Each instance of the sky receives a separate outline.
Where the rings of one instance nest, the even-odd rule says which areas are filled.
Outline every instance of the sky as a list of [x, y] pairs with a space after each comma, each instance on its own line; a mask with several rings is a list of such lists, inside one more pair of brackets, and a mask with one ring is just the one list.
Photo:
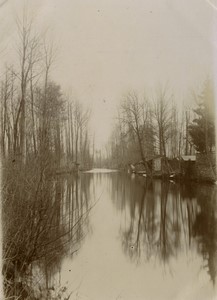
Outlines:
[[57, 46], [57, 58], [52, 73], [52, 78], [62, 86], [62, 90], [76, 97], [91, 107], [92, 113], [91, 127], [95, 132], [96, 143], [97, 147], [102, 146], [107, 140], [113, 124], [117, 105], [123, 94], [129, 90], [134, 89], [140, 93], [153, 91], [157, 85], [168, 83], [171, 90], [176, 95], [177, 101], [190, 100], [189, 91], [193, 89], [198, 89], [207, 77], [215, 77], [217, 45], [217, 0], [89, 0], [9, 0], [5, 1], [0, 0], [0, 68], [11, 59], [10, 55], [15, 47], [16, 27], [15, 16], [21, 16], [24, 4], [28, 7], [30, 14], [34, 15], [36, 30], [44, 32]]

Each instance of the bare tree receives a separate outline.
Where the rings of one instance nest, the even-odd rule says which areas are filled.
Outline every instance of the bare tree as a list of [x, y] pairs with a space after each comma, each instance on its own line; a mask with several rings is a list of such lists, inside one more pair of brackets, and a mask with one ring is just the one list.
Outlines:
[[79, 101], [76, 100], [74, 103], [73, 115], [74, 123], [74, 127], [75, 145], [75, 159], [76, 163], [78, 163], [78, 159], [79, 143], [79, 138], [80, 140], [80, 150], [82, 153], [82, 138], [83, 130], [86, 126], [89, 119], [89, 110], [85, 110], [79, 102]]
[[[27, 90], [30, 79], [33, 75], [31, 71], [33, 69], [33, 65], [38, 61], [38, 53], [39, 41], [37, 35], [33, 34], [32, 25], [32, 20], [29, 21], [27, 16], [24, 12], [22, 20], [17, 20], [17, 24], [19, 40], [19, 44], [17, 50], [20, 64], [18, 72], [16, 72], [16, 76], [19, 80], [20, 84], [19, 103], [18, 108], [16, 115], [14, 127], [14, 153], [21, 155], [22, 159], [25, 159], [26, 153], [26, 112]], [[19, 142], [18, 139], [18, 128], [19, 130]]]
[[171, 123], [171, 112], [169, 104], [170, 104], [172, 98], [171, 94], [169, 97], [167, 92], [166, 87], [162, 88], [159, 88], [156, 93], [154, 100], [154, 116], [156, 123], [156, 137], [157, 135], [159, 154], [165, 156], [166, 156], [167, 152], [166, 150], [167, 148], [167, 142], [169, 138], [169, 130]]
[[149, 109], [147, 100], [145, 97], [144, 101], [140, 101], [137, 93], [134, 91], [130, 92], [125, 96], [121, 105], [120, 120], [129, 128], [129, 133], [131, 132], [135, 138], [138, 146], [141, 158], [143, 162], [148, 174], [150, 171], [147, 162], [147, 153], [145, 145], [148, 140], [145, 140], [146, 136], [147, 130], [149, 130], [149, 117], [150, 109]]
[[4, 82], [2, 82], [1, 91], [1, 101], [2, 99], [1, 108], [1, 141], [2, 153], [3, 157], [5, 157], [6, 151], [6, 136], [8, 133], [9, 141], [8, 147], [10, 147], [10, 132], [9, 134], [10, 129], [9, 122], [10, 124], [8, 108], [8, 104], [10, 96], [10, 92], [11, 87], [10, 86], [9, 71], [10, 70], [6, 69]]

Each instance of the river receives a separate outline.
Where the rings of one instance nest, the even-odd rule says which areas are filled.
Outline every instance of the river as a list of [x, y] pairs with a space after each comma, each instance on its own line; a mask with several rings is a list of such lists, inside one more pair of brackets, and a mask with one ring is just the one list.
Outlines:
[[[85, 217], [81, 224], [76, 242], [59, 259], [58, 267], [51, 272], [51, 282], [57, 282], [66, 288], [72, 294], [70, 299], [109, 300], [125, 299], [124, 300], [162, 299], [193, 300], [216, 299], [217, 251], [217, 187], [213, 185], [192, 183], [180, 184], [172, 181], [164, 182], [160, 180], [150, 181], [142, 177], [118, 172], [111, 172], [107, 170], [95, 170], [91, 172], [81, 173], [77, 179], [77, 189], [71, 194], [77, 204], [81, 200], [85, 209]], [[63, 210], [68, 210], [66, 203]], [[65, 195], [69, 195], [68, 191]]]

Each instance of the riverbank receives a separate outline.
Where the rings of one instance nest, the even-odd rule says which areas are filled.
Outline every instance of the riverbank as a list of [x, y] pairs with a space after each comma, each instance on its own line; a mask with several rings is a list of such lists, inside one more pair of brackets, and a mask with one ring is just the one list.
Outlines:
[[203, 154], [205, 153], [197, 153], [196, 155], [182, 156], [179, 158], [170, 159], [163, 157], [158, 156], [152, 159], [148, 160], [149, 174], [147, 174], [146, 168], [143, 162], [141, 161], [137, 163], [128, 165], [127, 170], [130, 174], [130, 172], [140, 175], [144, 177], [158, 178], [168, 180], [194, 181], [197, 182], [216, 182], [216, 158], [215, 153]]
[[[51, 176], [53, 170], [52, 164], [48, 164], [41, 165], [37, 160], [28, 161], [24, 164], [17, 161], [4, 161], [2, 169], [2, 231], [3, 235], [2, 258], [2, 269], [5, 298], [22, 299], [67, 299], [64, 287], [64, 285], [54, 287], [50, 280], [50, 274], [59, 268], [61, 258], [68, 253], [74, 253], [79, 247], [84, 235], [83, 233], [89, 210], [88, 194], [83, 186], [79, 177], [75, 175], [55, 176]], [[35, 275], [35, 269], [40, 270], [39, 275]], [[62, 295], [59, 298], [54, 295]]]

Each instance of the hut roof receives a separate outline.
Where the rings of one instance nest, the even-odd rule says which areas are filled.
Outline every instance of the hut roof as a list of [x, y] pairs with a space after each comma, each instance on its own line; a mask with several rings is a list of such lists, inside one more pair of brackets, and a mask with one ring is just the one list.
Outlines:
[[184, 161], [190, 161], [188, 160], [192, 161], [196, 161], [196, 156], [194, 155], [183, 155], [181, 156]]

